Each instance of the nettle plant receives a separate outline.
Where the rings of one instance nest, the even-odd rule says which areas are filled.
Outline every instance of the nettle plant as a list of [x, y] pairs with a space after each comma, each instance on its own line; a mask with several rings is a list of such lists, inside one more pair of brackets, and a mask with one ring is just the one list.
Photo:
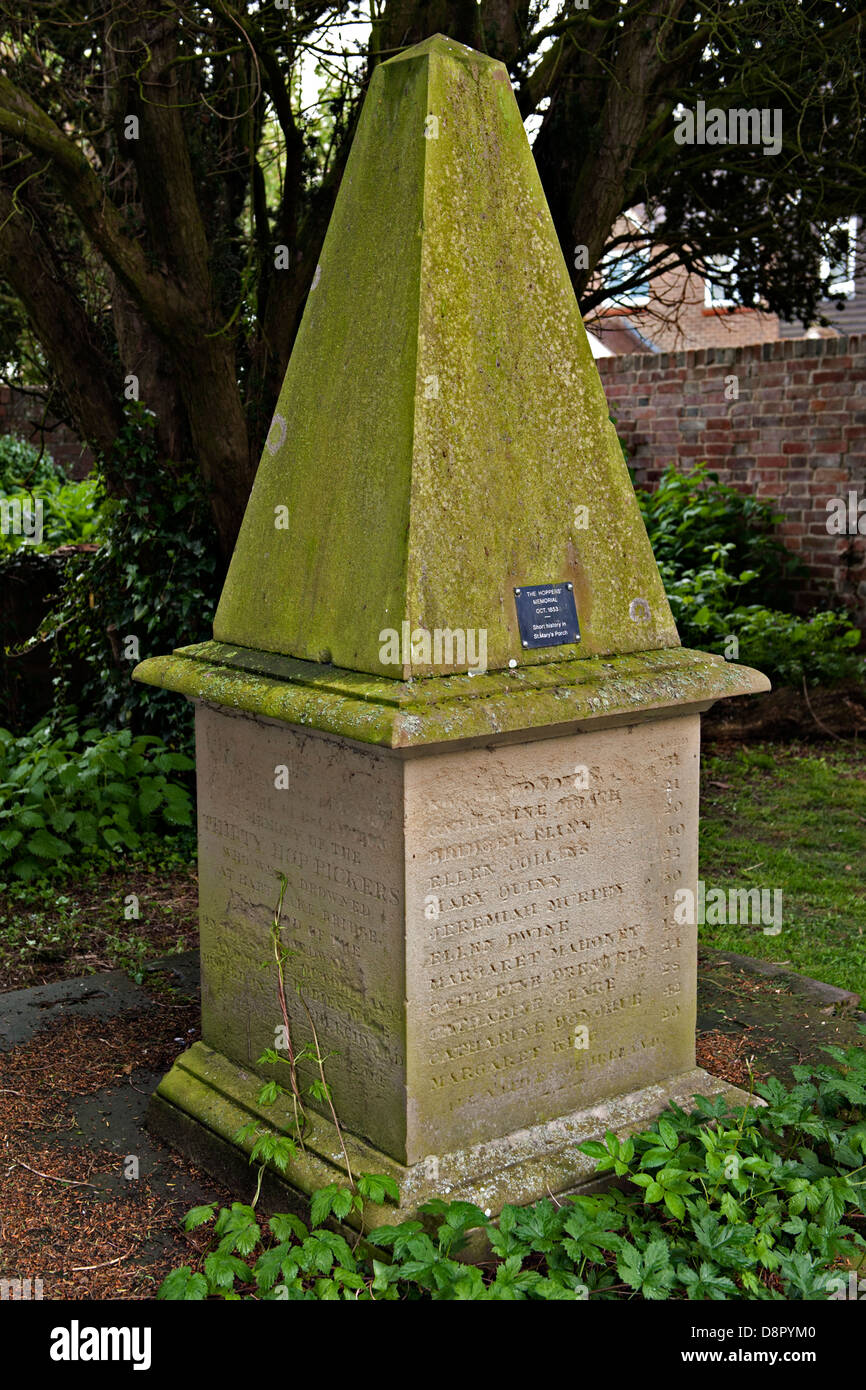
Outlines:
[[36, 507], [41, 521], [36, 536], [30, 526], [0, 526], [0, 561], [18, 549], [48, 553], [60, 546], [100, 541], [111, 506], [98, 496], [96, 480], [91, 477], [77, 482], [66, 478], [62, 468], [56, 464], [50, 454], [15, 436], [0, 436], [0, 508], [5, 519], [33, 518]]
[[107, 734], [96, 728], [81, 728], [72, 714], [55, 729], [47, 718], [20, 738], [0, 728], [0, 878], [34, 879], [82, 858], [102, 858], [139, 849], [149, 831], [163, 835], [182, 834], [192, 825], [193, 811], [190, 790], [172, 774], [188, 772], [193, 766], [192, 759], [168, 749], [161, 739], [151, 735], [134, 736], [129, 729]]
[[[196, 1207], [184, 1219], [187, 1231], [209, 1226], [211, 1239], [197, 1266], [173, 1269], [159, 1289], [159, 1299], [364, 1300], [610, 1300], [626, 1298], [712, 1300], [788, 1300], [830, 1298], [849, 1271], [866, 1269], [866, 1050], [827, 1048], [836, 1065], [796, 1068], [792, 1088], [774, 1079], [755, 1087], [766, 1104], [731, 1108], [723, 1097], [697, 1097], [693, 1113], [672, 1104], [649, 1130], [622, 1139], [612, 1133], [578, 1147], [619, 1184], [598, 1195], [546, 1198], [526, 1207], [507, 1205], [495, 1220], [470, 1201], [427, 1201], [416, 1219], [363, 1232], [366, 1207], [400, 1199], [394, 1180], [382, 1174], [353, 1175], [343, 1146], [347, 1182], [333, 1182], [312, 1195], [309, 1226], [294, 1214], [278, 1214], [262, 1225], [256, 1214], [265, 1160], [284, 1172], [303, 1142], [305, 1111], [297, 1064], [312, 1060], [317, 1076], [308, 1092], [327, 1105], [342, 1140], [311, 1016], [312, 1044], [295, 1052], [288, 1024], [285, 970], [290, 954], [282, 944], [279, 924], [285, 884], [283, 877], [272, 933], [287, 1056], [268, 1048], [260, 1061], [287, 1065], [289, 1087], [268, 1081], [259, 1095], [262, 1104], [287, 1096], [294, 1116], [296, 1138], [252, 1124], [238, 1134], [255, 1140], [250, 1160], [263, 1162], [253, 1201], [217, 1210], [217, 1203]], [[471, 1236], [475, 1263], [463, 1259]], [[349, 1232], [347, 1218], [362, 1230]]]

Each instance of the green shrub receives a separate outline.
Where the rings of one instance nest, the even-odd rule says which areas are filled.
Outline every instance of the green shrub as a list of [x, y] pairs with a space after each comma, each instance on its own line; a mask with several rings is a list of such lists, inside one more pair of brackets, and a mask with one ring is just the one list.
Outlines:
[[[866, 1199], [866, 1050], [827, 1048], [837, 1065], [795, 1068], [795, 1084], [790, 1089], [774, 1078], [756, 1088], [768, 1105], [731, 1109], [723, 1098], [697, 1098], [693, 1114], [672, 1105], [649, 1130], [620, 1142], [615, 1135], [578, 1146], [622, 1184], [599, 1195], [544, 1199], [526, 1207], [505, 1206], [496, 1223], [470, 1202], [435, 1199], [422, 1207], [420, 1219], [374, 1230], [356, 1250], [323, 1222], [348, 1215], [359, 1193], [334, 1184], [313, 1196], [311, 1229], [294, 1215], [274, 1216], [263, 1229], [253, 1207], [238, 1203], [216, 1212], [216, 1203], [196, 1208], [185, 1218], [188, 1231], [214, 1222], [212, 1246], [196, 1271], [189, 1264], [171, 1272], [158, 1290], [160, 1299], [371, 1300], [610, 1300], [628, 1298], [699, 1300], [825, 1300], [844, 1287], [849, 1267], [864, 1268]], [[457, 1259], [470, 1231], [482, 1231], [490, 1243], [491, 1255], [480, 1267]], [[379, 1205], [388, 1195], [375, 1175], [365, 1174], [364, 1195]]]
[[726, 569], [734, 546], [718, 544], [709, 548], [702, 568], [685, 572], [665, 561], [658, 566], [683, 645], [704, 649], [749, 664], [765, 672], [775, 683], [801, 686], [804, 680], [808, 685], [827, 684], [848, 679], [863, 679], [866, 663], [857, 650], [862, 638], [846, 611], [825, 610], [806, 617], [743, 602], [743, 593], [754, 581], [754, 572], [747, 571], [735, 576]]
[[77, 482], [65, 482], [55, 478], [33, 485], [33, 492], [22, 489], [6, 490], [1, 496], [5, 503], [17, 503], [32, 516], [36, 500], [42, 504], [42, 535], [40, 540], [30, 539], [22, 533], [0, 532], [0, 555], [22, 548], [48, 553], [63, 545], [100, 541], [107, 525], [111, 504], [101, 496], [96, 479], [90, 478]]
[[807, 617], [787, 612], [793, 582], [807, 572], [804, 565], [772, 533], [778, 517], [766, 503], [720, 483], [717, 476], [700, 463], [691, 472], [681, 473], [672, 465], [666, 469], [655, 492], [638, 491], [640, 506], [682, 643], [758, 667], [779, 685], [826, 684], [864, 677], [866, 663], [857, 650], [862, 637], [845, 609], [816, 612]]
[[139, 849], [146, 832], [173, 833], [192, 824], [192, 800], [187, 787], [169, 775], [191, 769], [192, 761], [151, 735], [134, 737], [129, 730], [106, 734], [92, 728], [81, 729], [71, 716], [54, 733], [45, 719], [26, 736], [17, 738], [0, 728], [0, 875], [26, 880], [45, 875], [84, 858], [116, 855]]
[[63, 471], [48, 452], [42, 452], [33, 445], [14, 435], [0, 435], [0, 492], [5, 493], [22, 488], [35, 488], [43, 484], [62, 481], [64, 477]]
[[136, 636], [141, 659], [209, 638], [220, 587], [213, 526], [206, 494], [193, 465], [169, 467], [159, 460], [153, 429], [154, 416], [134, 401], [127, 409], [127, 421], [115, 444], [115, 466], [127, 481], [128, 494], [113, 501], [97, 553], [67, 566], [65, 584], [57, 606], [46, 625], [55, 633], [55, 709], [59, 712], [72, 703], [104, 728], [124, 726], [165, 737], [171, 746], [192, 751], [192, 707], [170, 692], [132, 683], [131, 674], [137, 661], [123, 654], [127, 637]]
[[97, 540], [105, 518], [97, 498], [95, 481], [89, 478], [77, 483], [68, 481], [49, 453], [41, 453], [35, 446], [14, 436], [0, 436], [0, 501], [32, 511], [37, 498], [42, 502], [42, 535], [38, 542], [22, 534], [0, 529], [0, 557], [22, 548], [47, 553], [62, 545]]
[[740, 644], [740, 659], [765, 671], [780, 684], [801, 686], [804, 681], [809, 685], [829, 684], [848, 679], [863, 679], [866, 663], [857, 649], [861, 643], [861, 633], [853, 625], [847, 612], [830, 610], [819, 611], [806, 618], [751, 605], [736, 609], [731, 616], [731, 629], [737, 634]]
[[638, 491], [638, 499], [657, 563], [671, 567], [677, 575], [701, 569], [706, 563], [706, 556], [720, 544], [725, 545], [730, 571], [739, 575], [749, 571], [749, 578], [743, 581], [740, 601], [785, 606], [790, 596], [791, 582], [806, 573], [806, 568], [773, 533], [779, 517], [767, 503], [722, 483], [704, 462], [699, 464], [690, 472], [680, 472], [673, 464], [666, 468], [654, 492]]

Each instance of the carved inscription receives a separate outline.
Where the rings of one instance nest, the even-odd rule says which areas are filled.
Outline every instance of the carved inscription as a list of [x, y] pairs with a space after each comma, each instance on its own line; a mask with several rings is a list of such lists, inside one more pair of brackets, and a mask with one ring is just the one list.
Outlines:
[[[211, 1045], [244, 1064], [255, 1064], [264, 1047], [275, 1047], [275, 1031], [281, 1023], [269, 933], [283, 873], [286, 879], [281, 918], [283, 943], [292, 953], [287, 969], [287, 997], [296, 1045], [311, 1032], [293, 986], [301, 987], [328, 1062], [328, 1078], [345, 1123], [399, 1155], [403, 1123], [404, 1030], [402, 771], [396, 758], [203, 708], [198, 713], [199, 832], [204, 1039]], [[275, 786], [274, 768], [288, 767], [288, 788]]]
[[[292, 969], [313, 1014], [340, 1114], [348, 1127], [408, 1163], [494, 1138], [688, 1070], [694, 1063], [695, 944], [693, 931], [673, 923], [674, 891], [696, 880], [697, 716], [527, 743], [401, 758], [202, 707], [197, 711], [204, 1040], [241, 1064], [253, 1065], [280, 1023], [268, 937], [282, 872], [287, 879], [281, 920]], [[288, 768], [288, 790], [274, 785], [277, 766]], [[303, 1036], [301, 1011], [291, 989], [290, 1004]]]
[[[407, 769], [407, 877], [410, 950], [409, 1023], [416, 1069], [411, 1089], [431, 1099], [429, 1136], [450, 1114], [466, 1145], [590, 1104], [601, 1097], [626, 1092], [693, 1066], [693, 941], [673, 925], [673, 889], [695, 873], [697, 745], [695, 721], [683, 719], [420, 761]], [[576, 788], [575, 765], [587, 767], [586, 785]]]

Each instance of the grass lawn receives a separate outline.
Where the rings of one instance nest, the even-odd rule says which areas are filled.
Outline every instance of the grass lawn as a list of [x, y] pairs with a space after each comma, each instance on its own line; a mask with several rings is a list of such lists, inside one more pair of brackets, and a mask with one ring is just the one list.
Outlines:
[[779, 935], [765, 935], [760, 925], [699, 925], [701, 944], [767, 959], [804, 974], [866, 996], [866, 756], [854, 743], [842, 742], [819, 746], [768, 744], [728, 751], [722, 745], [706, 747], [702, 762], [700, 875], [707, 889], [782, 889], [782, 929]]

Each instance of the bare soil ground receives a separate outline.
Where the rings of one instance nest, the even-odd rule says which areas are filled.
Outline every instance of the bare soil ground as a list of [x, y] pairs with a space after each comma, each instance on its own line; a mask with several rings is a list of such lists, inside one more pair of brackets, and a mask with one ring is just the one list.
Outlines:
[[[25, 904], [10, 892], [0, 892], [0, 990], [19, 989], [117, 968], [132, 970], [171, 951], [195, 948], [198, 940], [198, 882], [193, 869], [156, 872], [132, 865], [89, 876], [80, 880], [29, 895]], [[139, 917], [128, 920], [124, 913], [131, 894], [137, 898]]]
[[833, 687], [821, 687], [812, 690], [782, 687], [767, 694], [739, 697], [723, 701], [712, 708], [703, 718], [702, 736], [705, 741], [735, 742], [779, 740], [822, 741], [832, 738], [866, 741], [866, 685], [852, 681]]
[[151, 1299], [169, 1268], [196, 1261], [198, 1248], [208, 1237], [183, 1232], [179, 1223], [190, 1206], [212, 1200], [229, 1201], [231, 1196], [168, 1149], [150, 1139], [141, 1123], [149, 1094], [180, 1051], [200, 1033], [198, 999], [182, 996], [155, 978], [151, 998], [142, 991], [142, 1006], [110, 1017], [77, 1015], [75, 1006], [48, 1021], [30, 1040], [0, 1055], [0, 1278], [41, 1278], [44, 1299]]

